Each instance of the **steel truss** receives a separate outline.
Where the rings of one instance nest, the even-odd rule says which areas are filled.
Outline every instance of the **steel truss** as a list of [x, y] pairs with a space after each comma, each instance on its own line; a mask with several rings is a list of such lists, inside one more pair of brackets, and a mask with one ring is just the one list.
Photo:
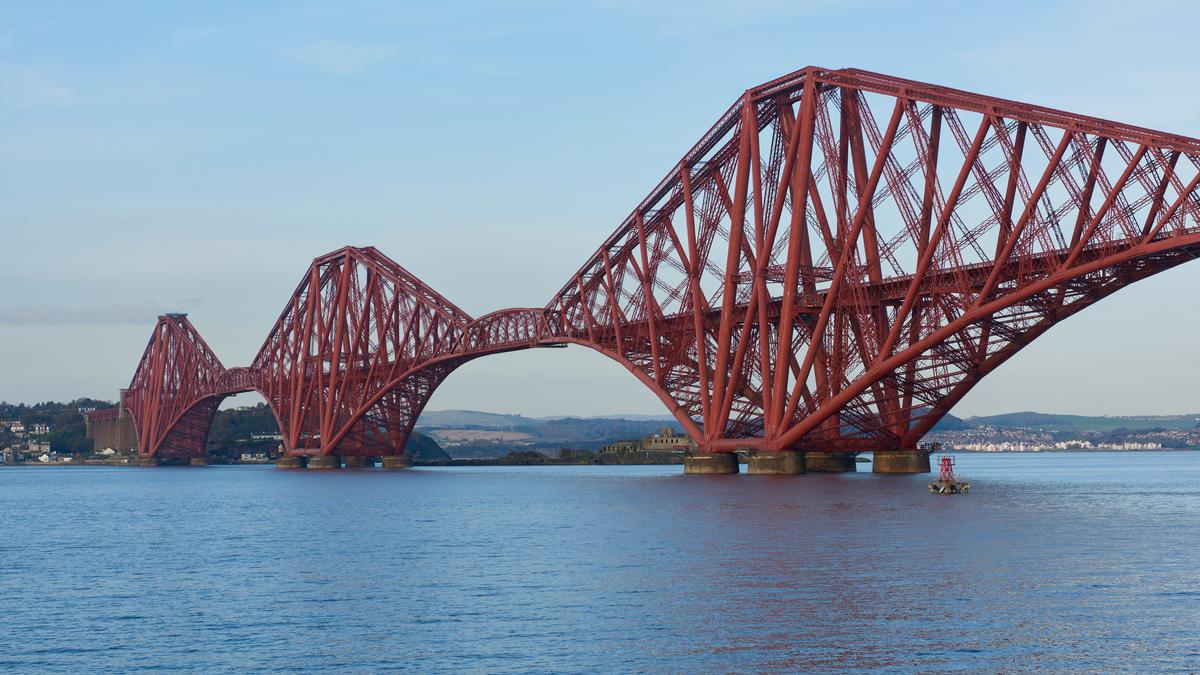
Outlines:
[[294, 454], [398, 455], [433, 390], [460, 364], [490, 353], [568, 343], [588, 346], [620, 362], [657, 394], [703, 451], [764, 450], [843, 451], [911, 449], [973, 385], [1050, 327], [1120, 288], [1200, 255], [1200, 141], [1089, 117], [861, 71], [810, 67], [745, 92], [542, 309], [509, 309], [474, 319], [373, 248], [344, 248], [314, 261], [249, 369], [224, 369], [184, 317], [161, 318], [125, 399], [135, 417], [143, 455], [185, 456], [201, 453], [216, 400], [235, 391], [260, 390], [278, 418], [286, 447]]

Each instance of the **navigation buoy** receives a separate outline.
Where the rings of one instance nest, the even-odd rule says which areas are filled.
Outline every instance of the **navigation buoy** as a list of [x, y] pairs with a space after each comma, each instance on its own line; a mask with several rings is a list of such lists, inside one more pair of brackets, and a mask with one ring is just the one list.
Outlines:
[[934, 494], [954, 494], [967, 493], [970, 487], [969, 483], [956, 476], [954, 472], [954, 459], [948, 455], [942, 455], [939, 463], [940, 469], [939, 480], [929, 483], [929, 491]]

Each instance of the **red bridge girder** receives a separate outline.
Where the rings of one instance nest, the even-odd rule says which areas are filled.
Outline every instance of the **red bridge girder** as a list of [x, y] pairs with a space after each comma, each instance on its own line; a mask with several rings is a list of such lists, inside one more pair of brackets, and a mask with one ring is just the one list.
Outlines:
[[294, 454], [399, 454], [431, 392], [459, 365], [484, 355], [539, 346], [582, 343], [623, 364], [658, 395], [704, 451], [728, 451], [738, 448], [848, 451], [910, 449], [974, 384], [1051, 326], [1124, 286], [1200, 255], [1200, 140], [856, 70], [828, 70], [811, 67], [746, 91], [543, 308], [502, 310], [475, 320], [374, 248], [343, 248], [314, 261], [249, 369], [226, 370], [182, 317], [162, 317], [127, 395], [145, 455], [198, 453], [219, 397], [253, 388], [263, 393], [280, 422], [285, 444]]

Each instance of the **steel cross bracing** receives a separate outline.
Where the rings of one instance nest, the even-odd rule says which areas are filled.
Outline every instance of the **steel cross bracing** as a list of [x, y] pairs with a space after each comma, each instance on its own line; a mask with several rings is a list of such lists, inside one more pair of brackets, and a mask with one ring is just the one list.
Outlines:
[[260, 390], [278, 418], [286, 447], [294, 454], [399, 454], [431, 392], [460, 364], [487, 354], [545, 345], [584, 344], [620, 362], [657, 394], [703, 451], [766, 450], [842, 451], [915, 449], [922, 436], [978, 381], [1051, 326], [1130, 283], [1200, 255], [1200, 140], [861, 71], [810, 67], [745, 92], [542, 309], [510, 309], [474, 319], [373, 248], [344, 248], [314, 261], [249, 369], [225, 370], [183, 317], [162, 317], [127, 395], [144, 455], [199, 454], [219, 398], [237, 391]]
[[221, 398], [213, 394], [222, 390], [222, 377], [227, 370], [184, 315], [171, 314], [160, 317], [128, 389], [122, 391], [122, 404], [133, 414], [140, 453], [150, 456], [185, 458], [203, 456], [211, 422]]

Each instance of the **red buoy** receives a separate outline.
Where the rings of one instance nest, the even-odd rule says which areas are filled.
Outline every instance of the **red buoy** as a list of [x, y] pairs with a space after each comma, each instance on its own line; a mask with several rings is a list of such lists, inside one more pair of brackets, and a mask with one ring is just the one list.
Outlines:
[[939, 462], [939, 481], [929, 483], [930, 492], [936, 494], [956, 494], [968, 492], [970, 484], [956, 477], [954, 471], [954, 458], [948, 455], [942, 455]]

